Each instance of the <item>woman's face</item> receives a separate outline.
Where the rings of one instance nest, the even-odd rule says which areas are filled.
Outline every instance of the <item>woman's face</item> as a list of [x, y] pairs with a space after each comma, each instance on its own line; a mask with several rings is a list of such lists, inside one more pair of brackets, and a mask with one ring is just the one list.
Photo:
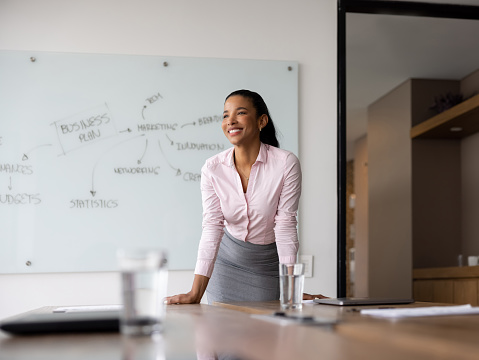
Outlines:
[[268, 117], [264, 115], [258, 118], [254, 107], [251, 100], [239, 95], [235, 95], [227, 99], [224, 105], [222, 128], [225, 135], [232, 144], [236, 146], [247, 146], [255, 143], [259, 141], [259, 129], [265, 126], [264, 119]]

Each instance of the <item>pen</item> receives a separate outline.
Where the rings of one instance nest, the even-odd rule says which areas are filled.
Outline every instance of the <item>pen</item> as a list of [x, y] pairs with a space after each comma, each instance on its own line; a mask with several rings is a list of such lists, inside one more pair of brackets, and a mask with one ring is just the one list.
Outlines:
[[311, 316], [307, 316], [292, 314], [287, 314], [284, 312], [275, 312], [273, 315], [277, 317], [283, 317], [288, 319], [295, 320], [303, 322], [313, 321], [315, 317]]

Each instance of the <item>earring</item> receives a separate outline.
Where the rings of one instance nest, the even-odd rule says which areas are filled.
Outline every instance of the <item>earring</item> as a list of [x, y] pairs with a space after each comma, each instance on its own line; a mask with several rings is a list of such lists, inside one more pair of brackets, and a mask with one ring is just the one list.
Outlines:
[[261, 133], [262, 128], [260, 126], [259, 130]]

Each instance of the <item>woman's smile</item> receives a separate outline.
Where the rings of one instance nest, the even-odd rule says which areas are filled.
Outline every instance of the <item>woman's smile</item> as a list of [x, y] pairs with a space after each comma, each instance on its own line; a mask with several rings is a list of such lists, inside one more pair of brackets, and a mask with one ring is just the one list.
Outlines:
[[243, 130], [239, 128], [234, 128], [229, 130], [228, 129], [228, 133], [233, 136], [240, 133]]

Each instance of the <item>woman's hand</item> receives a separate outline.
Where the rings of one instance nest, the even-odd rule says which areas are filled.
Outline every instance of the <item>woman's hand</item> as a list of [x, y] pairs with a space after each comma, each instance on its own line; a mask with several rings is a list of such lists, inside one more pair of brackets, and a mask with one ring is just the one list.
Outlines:
[[199, 304], [201, 300], [201, 298], [199, 298], [190, 292], [189, 292], [185, 294], [180, 294], [168, 297], [165, 299], [165, 303], [169, 305], [174, 304]]
[[320, 294], [314, 295], [313, 295], [305, 293], [303, 293], [303, 300], [314, 300], [316, 298], [320, 299], [327, 298], [329, 298]]
[[195, 274], [193, 283], [192, 288], [189, 292], [185, 294], [181, 294], [168, 297], [165, 298], [165, 302], [167, 305], [174, 304], [198, 304], [200, 303], [210, 278], [204, 276]]

